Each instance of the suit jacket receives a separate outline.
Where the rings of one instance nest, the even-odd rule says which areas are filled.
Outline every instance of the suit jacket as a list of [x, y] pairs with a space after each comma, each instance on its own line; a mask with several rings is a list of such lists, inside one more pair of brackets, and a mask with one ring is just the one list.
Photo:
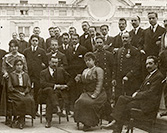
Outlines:
[[81, 46], [84, 46], [87, 50], [89, 52], [94, 52], [95, 50], [95, 42], [92, 43], [91, 38], [87, 38], [89, 39], [85, 40], [85, 43]]
[[114, 37], [112, 47], [115, 48], [119, 48], [123, 46], [122, 40], [120, 34], [119, 34]]
[[30, 47], [26, 49], [25, 49], [24, 53], [27, 63], [28, 69], [28, 73], [32, 81], [32, 78], [39, 79], [40, 77], [40, 73], [43, 69], [44, 67], [42, 66], [42, 62], [43, 63], [47, 66], [48, 63], [46, 54], [44, 50], [42, 48], [38, 47], [37, 48], [35, 52], [33, 52], [31, 47]]
[[28, 42], [24, 40], [23, 41], [19, 40], [18, 44], [19, 46], [18, 51], [23, 54], [24, 51], [27, 47], [28, 49]]
[[139, 50], [143, 49], [144, 40], [143, 39], [143, 32], [144, 30], [143, 29], [139, 27], [139, 28], [136, 34], [135, 35], [134, 30], [132, 30], [130, 31], [131, 41], [131, 45], [139, 49]]
[[109, 36], [107, 36], [107, 40], [104, 41], [104, 45], [109, 45], [113, 43], [114, 39], [113, 37]]
[[160, 46], [157, 46], [156, 42], [161, 40], [161, 36], [165, 31], [166, 30], [162, 27], [158, 25], [156, 31], [154, 33], [151, 31], [151, 27], [148, 28], [144, 30], [144, 51], [145, 51], [147, 56], [152, 55], [158, 56], [160, 50]]
[[2, 65], [3, 59], [6, 54], [6, 51], [1, 49], [0, 50], [0, 85], [1, 83], [3, 74], [2, 71]]
[[162, 93], [162, 87], [163, 89], [162, 83], [163, 77], [162, 73], [158, 70], [152, 74], [149, 78], [146, 78], [141, 86], [139, 91], [135, 97], [133, 98], [136, 100], [141, 100], [141, 108], [143, 112], [148, 113], [152, 111], [157, 110], [159, 107], [161, 97]]
[[51, 40], [56, 39], [57, 40], [55, 36], [54, 37], [50, 37], [46, 39], [46, 49], [47, 51], [49, 47], [50, 49]]
[[86, 40], [90, 38], [89, 34], [86, 39], [85, 37], [85, 33], [81, 35], [80, 38], [80, 42], [79, 40], [80, 45], [84, 46]]
[[[64, 67], [68, 65], [68, 64], [65, 54], [61, 53], [63, 52], [57, 51], [57, 53], [55, 57], [57, 57], [59, 61], [58, 67], [59, 66]], [[48, 58], [48, 62], [53, 53], [51, 52], [50, 52], [46, 54]]]
[[73, 50], [71, 54], [70, 52], [72, 59], [71, 57], [71, 61], [69, 63], [68, 71], [72, 77], [74, 77], [78, 74], [82, 73], [82, 72], [86, 67], [86, 65], [84, 61], [84, 55], [85, 55], [87, 51], [86, 48], [80, 45], [79, 46], [76, 51]]
[[54, 77], [50, 74], [49, 69], [50, 68], [47, 68], [42, 71], [41, 70], [40, 76], [40, 80], [41, 88], [43, 89], [47, 87], [51, 87], [53, 88], [55, 84], [65, 85], [65, 84], [69, 86], [70, 86], [70, 76], [62, 67], [58, 67], [57, 69], [56, 67], [56, 74], [55, 74], [56, 76]]

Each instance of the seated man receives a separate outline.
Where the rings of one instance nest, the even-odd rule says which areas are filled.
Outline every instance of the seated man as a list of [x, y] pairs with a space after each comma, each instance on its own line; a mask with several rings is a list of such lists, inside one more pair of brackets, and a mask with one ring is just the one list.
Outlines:
[[147, 77], [146, 77], [139, 90], [132, 95], [132, 97], [130, 96], [120, 96], [116, 105], [111, 115], [114, 119], [110, 124], [110, 126], [114, 127], [114, 132], [112, 133], [121, 133], [123, 124], [125, 120], [129, 120], [130, 111], [132, 108], [136, 108], [142, 110], [143, 113], [150, 114], [158, 110], [162, 93], [162, 84], [163, 76], [157, 67], [158, 67], [158, 62], [157, 58], [153, 56], [148, 56], [146, 62], [146, 69], [147, 69], [149, 73]]
[[69, 75], [62, 67], [58, 67], [58, 58], [52, 56], [49, 60], [49, 67], [42, 71], [40, 75], [40, 79], [41, 89], [42, 87], [41, 93], [42, 99], [46, 99], [46, 128], [50, 128], [51, 126], [52, 117], [53, 109], [57, 107], [58, 111], [58, 114], [60, 114], [59, 101], [60, 96], [63, 99], [66, 106], [68, 105], [68, 97], [67, 93], [69, 84]]

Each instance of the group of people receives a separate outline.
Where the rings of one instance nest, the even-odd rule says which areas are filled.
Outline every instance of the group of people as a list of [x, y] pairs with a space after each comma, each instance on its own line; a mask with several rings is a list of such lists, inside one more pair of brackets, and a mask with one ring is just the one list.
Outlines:
[[[166, 77], [167, 65], [167, 37], [166, 33], [167, 29], [167, 17], [164, 21], [164, 28], [157, 23], [158, 15], [156, 12], [149, 12], [148, 16], [150, 27], [146, 29], [140, 28], [140, 16], [132, 16], [131, 21], [133, 28], [129, 33], [126, 29], [127, 21], [125, 18], [120, 18], [118, 24], [120, 31], [115, 37], [108, 36], [109, 26], [104, 24], [100, 26], [100, 32], [97, 31], [95, 26], [90, 26], [88, 21], [82, 21], [82, 28], [84, 33], [80, 36], [76, 33], [76, 27], [70, 27], [68, 33], [61, 34], [61, 29], [58, 27], [51, 27], [48, 29], [50, 37], [45, 40], [39, 36], [40, 32], [40, 27], [34, 27], [33, 34], [27, 43], [24, 39], [24, 33], [19, 33], [20, 41], [17, 37], [17, 33], [13, 33], [13, 38], [9, 43], [9, 54], [3, 50], [0, 50], [1, 82], [1, 96], [0, 113], [3, 115], [8, 115], [4, 103], [4, 94], [9, 99], [13, 101], [13, 114], [21, 129], [24, 127], [25, 119], [25, 115], [38, 116], [38, 104], [46, 102], [46, 128], [51, 127], [52, 117], [53, 112], [57, 111], [57, 114], [63, 116], [63, 110], [66, 109], [69, 115], [72, 110], [74, 113], [74, 121], [83, 124], [83, 130], [87, 131], [92, 127], [98, 125], [100, 119], [104, 119], [108, 121], [110, 126], [115, 124], [113, 133], [120, 133], [125, 120], [129, 118], [130, 109], [134, 107], [140, 109], [145, 113], [151, 113], [159, 106], [162, 90], [162, 80]], [[111, 104], [115, 104], [112, 109]]]

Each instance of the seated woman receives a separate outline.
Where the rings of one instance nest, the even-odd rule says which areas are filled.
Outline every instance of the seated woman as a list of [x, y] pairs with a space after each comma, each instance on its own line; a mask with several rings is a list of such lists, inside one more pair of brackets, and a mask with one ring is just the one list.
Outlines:
[[100, 114], [100, 110], [105, 102], [106, 102], [107, 98], [106, 94], [103, 88], [103, 84], [104, 72], [100, 67], [96, 67], [95, 64], [95, 55], [91, 52], [89, 52], [85, 54], [84, 59], [86, 64], [88, 68], [83, 71], [82, 75], [77, 75], [75, 79], [77, 83], [78, 82], [82, 82], [83, 84], [83, 89], [84, 91], [76, 101], [74, 107], [74, 119], [76, 123], [80, 122], [84, 124], [83, 130], [85, 131], [89, 130], [90, 127], [98, 125], [99, 121]]
[[32, 96], [29, 93], [29, 92], [31, 88], [30, 80], [28, 74], [23, 71], [23, 64], [24, 64], [22, 59], [18, 59], [14, 61], [14, 66], [15, 70], [11, 73], [9, 74], [8, 87], [8, 96], [13, 102], [13, 115], [18, 117], [17, 121], [18, 119], [19, 128], [22, 129], [24, 125], [24, 120], [25, 115], [30, 115], [34, 117], [35, 117], [35, 103]]

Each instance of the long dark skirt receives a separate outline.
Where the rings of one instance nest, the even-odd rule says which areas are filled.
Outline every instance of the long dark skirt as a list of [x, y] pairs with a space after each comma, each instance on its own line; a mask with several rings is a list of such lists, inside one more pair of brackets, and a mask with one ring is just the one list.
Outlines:
[[17, 116], [30, 115], [34, 117], [35, 117], [35, 103], [33, 97], [29, 94], [27, 94], [24, 96], [18, 93], [10, 93], [9, 96], [9, 100], [10, 98], [13, 102], [13, 115]]
[[105, 91], [102, 91], [96, 99], [92, 99], [88, 93], [89, 92], [82, 93], [78, 100], [75, 102], [74, 109], [75, 109], [74, 112], [74, 118], [75, 122], [80, 122], [84, 124], [85, 125], [90, 126], [94, 126], [98, 125], [100, 116], [100, 110], [102, 109], [103, 105], [107, 100], [107, 97]]

